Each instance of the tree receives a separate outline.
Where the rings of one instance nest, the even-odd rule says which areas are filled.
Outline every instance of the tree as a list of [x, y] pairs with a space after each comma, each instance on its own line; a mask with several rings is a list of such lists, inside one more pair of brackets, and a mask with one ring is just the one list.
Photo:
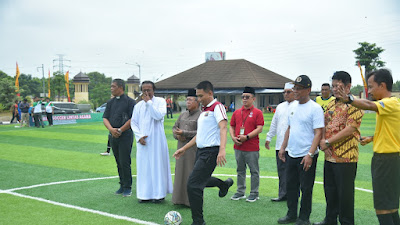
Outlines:
[[4, 78], [8, 79], [12, 79], [12, 77], [11, 77], [4, 72], [0, 70], [0, 79], [4, 79]]
[[356, 64], [357, 66], [359, 61], [361, 65], [365, 66], [365, 75], [366, 75], [375, 70], [385, 65], [385, 62], [380, 60], [380, 58], [379, 54], [383, 52], [384, 50], [383, 48], [379, 47], [377, 47], [375, 43], [371, 44], [367, 42], [359, 42], [358, 44], [362, 45], [357, 49], [352, 51], [357, 55], [355, 56], [356, 60]]
[[361, 92], [365, 91], [364, 90], [364, 86], [362, 85], [355, 85], [357, 86], [353, 86], [350, 91], [352, 92], [350, 93], [356, 96], [359, 96]]
[[89, 96], [90, 101], [94, 104], [95, 107], [97, 107], [109, 100], [111, 95], [110, 89], [110, 85], [112, 81], [112, 77], [107, 77], [103, 74], [98, 72], [91, 72], [87, 74], [88, 78], [89, 76], [90, 82], [88, 86]]
[[395, 81], [397, 82], [394, 82], [392, 89], [392, 91], [400, 91], [400, 81]]
[[41, 79], [37, 78], [33, 78], [32, 75], [28, 74], [28, 75], [21, 73], [19, 79], [20, 91], [19, 91], [22, 96], [27, 96], [29, 95], [34, 96], [38, 96], [43, 92], [42, 83]]
[[60, 72], [58, 71], [53, 73], [53, 77], [51, 79], [51, 88], [50, 86], [51, 91], [51, 95], [54, 100], [57, 96], [57, 100], [60, 101], [62, 96], [66, 96], [66, 92], [65, 81], [64, 75]]
[[15, 90], [15, 83], [10, 79], [5, 78], [1, 79], [0, 80], [0, 91], [1, 89], [0, 96], [0, 104], [2, 104], [3, 105], [5, 110], [9, 109], [13, 103], [16, 99], [17, 98]]

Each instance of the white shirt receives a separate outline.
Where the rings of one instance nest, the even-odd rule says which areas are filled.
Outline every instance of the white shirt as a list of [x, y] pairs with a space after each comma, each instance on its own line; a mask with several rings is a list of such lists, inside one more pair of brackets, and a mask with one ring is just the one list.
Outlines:
[[42, 107], [41, 109], [42, 105], [42, 102], [40, 101], [38, 101], [38, 104], [34, 107], [34, 111], [32, 112], [37, 113], [42, 113]]
[[299, 157], [303, 157], [308, 154], [312, 144], [314, 137], [314, 129], [323, 128], [324, 126], [324, 116], [323, 111], [320, 105], [310, 99], [307, 103], [293, 105], [289, 107], [288, 124], [290, 127], [290, 131], [288, 144], [287, 148], [289, 156], [295, 158]]
[[46, 103], [46, 108], [45, 106], [46, 113], [52, 113], [53, 111], [53, 107], [55, 107], [50, 105], [53, 103], [50, 102], [48, 103]]
[[270, 128], [267, 134], [266, 141], [271, 141], [274, 136], [276, 135], [276, 143], [275, 148], [278, 152], [279, 151], [283, 142], [285, 133], [288, 127], [288, 123], [289, 107], [293, 105], [297, 105], [299, 101], [295, 100], [291, 102], [290, 103], [286, 101], [278, 105], [276, 109], [275, 113], [271, 122]]
[[203, 110], [198, 119], [198, 126], [196, 139], [196, 143], [198, 148], [204, 148], [209, 147], [220, 146], [220, 129], [218, 125], [220, 121], [224, 120], [228, 120], [226, 114], [225, 107], [215, 99], [207, 105]]

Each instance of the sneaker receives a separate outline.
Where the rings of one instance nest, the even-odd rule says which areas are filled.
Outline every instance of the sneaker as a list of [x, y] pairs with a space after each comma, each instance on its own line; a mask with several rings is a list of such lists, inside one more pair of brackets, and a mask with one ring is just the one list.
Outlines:
[[109, 156], [111, 154], [108, 152], [103, 152], [105, 153], [100, 153], [100, 155], [105, 156]]
[[222, 188], [220, 188], [219, 194], [219, 198], [220, 196], [221, 198], [226, 196], [230, 187], [233, 185], [234, 181], [230, 178], [228, 178], [228, 179], [224, 181], [224, 182], [226, 186]]
[[254, 202], [260, 198], [254, 194], [250, 194], [250, 196], [245, 200], [248, 202]]
[[114, 193], [117, 195], [119, 195], [123, 193], [123, 188], [121, 187]]
[[236, 193], [231, 197], [231, 200], [236, 200], [245, 199], [246, 197], [244, 194]]
[[122, 196], [125, 197], [131, 196], [132, 193], [131, 189], [124, 189]]

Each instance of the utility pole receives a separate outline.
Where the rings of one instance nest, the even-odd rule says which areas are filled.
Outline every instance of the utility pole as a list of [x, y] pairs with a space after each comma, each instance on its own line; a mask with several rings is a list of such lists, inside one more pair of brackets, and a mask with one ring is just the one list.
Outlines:
[[124, 64], [130, 65], [134, 65], [135, 66], [136, 65], [139, 69], [139, 84], [141, 84], [141, 65], [136, 62], [135, 64], [127, 63]]
[[139, 83], [141, 86], [141, 66], [137, 63], [135, 64], [138, 66], [139, 70]]
[[44, 70], [44, 65], [43, 63], [41, 67], [37, 67], [37, 71], [39, 71], [40, 68], [42, 71], [42, 76], [43, 90], [43, 97], [46, 97], [45, 92], [45, 85]]
[[[58, 59], [54, 59], [53, 62], [53, 71], [55, 67], [58, 67], [58, 71], [60, 71], [63, 75], [64, 73], [64, 67], [70, 67], [69, 65], [65, 65], [64, 62], [65, 61], [71, 62], [71, 60], [64, 59], [64, 54], [56, 54], [58, 55]], [[58, 61], [58, 65], [54, 65], [54, 64], [57, 60]]]

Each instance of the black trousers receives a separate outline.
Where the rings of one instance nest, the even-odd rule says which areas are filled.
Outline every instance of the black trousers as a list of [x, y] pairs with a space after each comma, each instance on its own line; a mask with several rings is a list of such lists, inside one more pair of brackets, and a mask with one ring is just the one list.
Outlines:
[[339, 220], [341, 225], [350, 224], [354, 224], [354, 195], [355, 185], [354, 183], [356, 175], [357, 169], [357, 163], [333, 163], [325, 160], [324, 167], [324, 188], [327, 207], [326, 208], [326, 221], [332, 223], [337, 221], [337, 217], [339, 216]]
[[312, 165], [308, 171], [303, 170], [303, 165], [299, 163], [301, 163], [303, 157], [293, 158], [288, 155], [286, 159], [286, 167], [287, 203], [288, 211], [287, 215], [291, 217], [297, 217], [298, 207], [298, 200], [300, 192], [302, 193], [300, 206], [299, 218], [303, 220], [308, 221], [312, 208], [312, 194], [315, 178], [315, 174], [318, 154], [313, 157]]
[[13, 123], [14, 119], [17, 119], [15, 120], [20, 121], [18, 112], [16, 115], [13, 111], [12, 116], [12, 118], [10, 122], [11, 123]]
[[171, 118], [173, 118], [173, 114], [172, 109], [173, 108], [167, 107], [167, 118], [169, 118], [169, 114], [171, 114]]
[[132, 130], [127, 130], [118, 138], [110, 137], [110, 141], [113, 152], [116, 162], [120, 181], [120, 185], [125, 189], [131, 189], [132, 184], [131, 165], [131, 152], [133, 140], [133, 134]]
[[52, 115], [54, 114], [50, 113], [46, 113], [47, 118], [49, 125], [53, 125], [53, 119]]
[[111, 145], [110, 140], [112, 136], [110, 133], [108, 136], [107, 147], [107, 148], [106, 152], [110, 153]]
[[[276, 151], [276, 155], [277, 169], [279, 180], [279, 193], [278, 197], [281, 198], [286, 197], [286, 175], [285, 171], [286, 165], [279, 157], [278, 153], [280, 152], [278, 151]], [[287, 151], [285, 151], [285, 157], [287, 160], [288, 155]]]
[[203, 193], [205, 187], [218, 187], [220, 188], [227, 184], [225, 182], [217, 178], [211, 176], [216, 166], [216, 162], [219, 151], [219, 146], [214, 146], [216, 147], [202, 148], [198, 149], [196, 153], [196, 159], [195, 163], [194, 168], [188, 179], [187, 188], [190, 205], [192, 214], [193, 224], [197, 225], [197, 224], [201, 225], [204, 223], [203, 214]]
[[42, 113], [34, 113], [34, 118], [35, 126], [37, 127], [44, 126], [42, 118]]

